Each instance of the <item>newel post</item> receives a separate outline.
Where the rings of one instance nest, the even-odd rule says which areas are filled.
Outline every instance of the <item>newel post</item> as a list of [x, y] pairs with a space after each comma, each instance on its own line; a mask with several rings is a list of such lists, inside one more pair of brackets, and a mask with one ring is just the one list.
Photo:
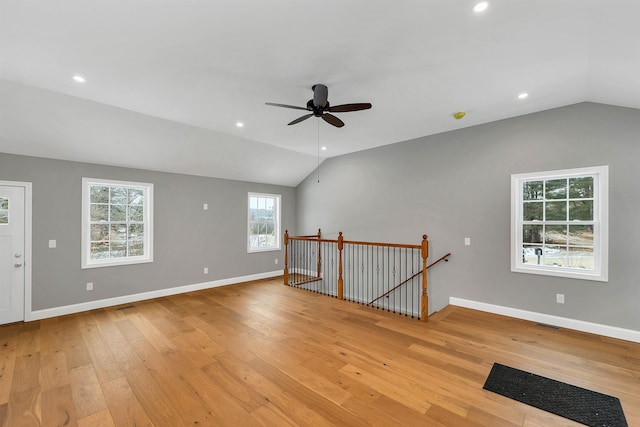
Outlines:
[[343, 237], [342, 232], [339, 232], [338, 241], [339, 260], [338, 279], [338, 297], [339, 301], [344, 299], [343, 290], [344, 292], [343, 273], [343, 245], [344, 247], [343, 241]]
[[427, 269], [428, 247], [428, 243], [427, 236], [425, 233], [422, 240], [421, 255], [423, 260], [422, 279], [421, 309], [421, 320], [424, 322], [428, 321], [428, 296], [427, 292], [428, 288], [427, 277]]
[[287, 286], [288, 284], [288, 247], [289, 239], [288, 230], [285, 230], [284, 239], [285, 250], [284, 267], [284, 285]]
[[318, 242], [317, 249], [318, 253], [317, 260], [318, 258], [317, 267], [317, 278], [321, 278], [321, 241], [320, 243], [321, 237], [321, 230], [319, 227], [317, 235]]

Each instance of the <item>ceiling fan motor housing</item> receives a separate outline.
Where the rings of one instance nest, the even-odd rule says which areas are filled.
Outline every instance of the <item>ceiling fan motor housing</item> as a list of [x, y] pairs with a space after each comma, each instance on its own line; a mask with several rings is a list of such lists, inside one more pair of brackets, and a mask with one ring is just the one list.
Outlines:
[[321, 108], [328, 108], [328, 89], [326, 85], [320, 84], [316, 84], [311, 87], [314, 93], [313, 100], [313, 106]]

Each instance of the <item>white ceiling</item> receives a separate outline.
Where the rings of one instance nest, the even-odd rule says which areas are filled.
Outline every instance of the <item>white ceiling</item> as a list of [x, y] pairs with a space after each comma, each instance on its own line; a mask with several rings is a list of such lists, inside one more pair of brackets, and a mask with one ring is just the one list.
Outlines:
[[[149, 154], [162, 136], [140, 137], [146, 127], [117, 135], [137, 148], [125, 163], [114, 159], [98, 161], [85, 133], [96, 127], [85, 125], [82, 133], [57, 128], [55, 156], [36, 135], [17, 131], [15, 123], [30, 123], [4, 100], [0, 151], [289, 185], [295, 185], [317, 165], [318, 140], [329, 149], [321, 154], [323, 158], [584, 101], [640, 108], [639, 0], [490, 0], [488, 9], [480, 14], [472, 11], [475, 1], [459, 0], [268, 0], [0, 0], [0, 78], [23, 89], [13, 91], [12, 103], [41, 102], [39, 96], [22, 94], [31, 86], [47, 99], [63, 94], [173, 122], [181, 138], [161, 143], [175, 145], [171, 163]], [[340, 130], [313, 118], [294, 126], [285, 125], [305, 112], [265, 106], [266, 101], [304, 106], [312, 96], [310, 87], [317, 82], [328, 85], [330, 103], [372, 102], [372, 110], [337, 114], [347, 125]], [[269, 176], [255, 173], [258, 164], [277, 165]], [[74, 74], [84, 75], [87, 81], [81, 85], [71, 80]], [[450, 116], [457, 111], [466, 111], [466, 118], [456, 121]], [[253, 153], [258, 162], [244, 162], [244, 154]], [[229, 146], [245, 147], [225, 158]], [[516, 99], [520, 92], [530, 93], [526, 100]], [[190, 132], [199, 133], [195, 143]]]

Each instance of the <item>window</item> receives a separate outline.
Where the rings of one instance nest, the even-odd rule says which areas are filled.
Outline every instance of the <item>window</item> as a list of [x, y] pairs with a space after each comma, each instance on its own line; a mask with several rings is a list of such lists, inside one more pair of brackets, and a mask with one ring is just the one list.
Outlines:
[[525, 174], [512, 175], [512, 214], [511, 271], [518, 272], [603, 281], [608, 281], [608, 166]]
[[8, 224], [9, 222], [9, 199], [0, 197], [0, 224]]
[[248, 198], [248, 252], [255, 252], [273, 250], [280, 250], [280, 196], [276, 195], [249, 193]]
[[82, 207], [82, 268], [89, 268], [149, 262], [153, 262], [153, 184], [83, 178]]

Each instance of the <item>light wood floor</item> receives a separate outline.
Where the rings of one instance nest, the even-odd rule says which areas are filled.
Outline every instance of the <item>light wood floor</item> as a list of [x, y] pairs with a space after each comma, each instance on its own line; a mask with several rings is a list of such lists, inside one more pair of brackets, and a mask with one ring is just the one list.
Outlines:
[[111, 308], [39, 321], [0, 327], [0, 426], [212, 426], [363, 425], [386, 426], [569, 426], [577, 424], [481, 389], [493, 363], [497, 362], [621, 398], [629, 426], [640, 426], [640, 345], [566, 330], [554, 330], [522, 321], [450, 306], [425, 323], [282, 285], [279, 278], [230, 286], [132, 304], [132, 308]]

